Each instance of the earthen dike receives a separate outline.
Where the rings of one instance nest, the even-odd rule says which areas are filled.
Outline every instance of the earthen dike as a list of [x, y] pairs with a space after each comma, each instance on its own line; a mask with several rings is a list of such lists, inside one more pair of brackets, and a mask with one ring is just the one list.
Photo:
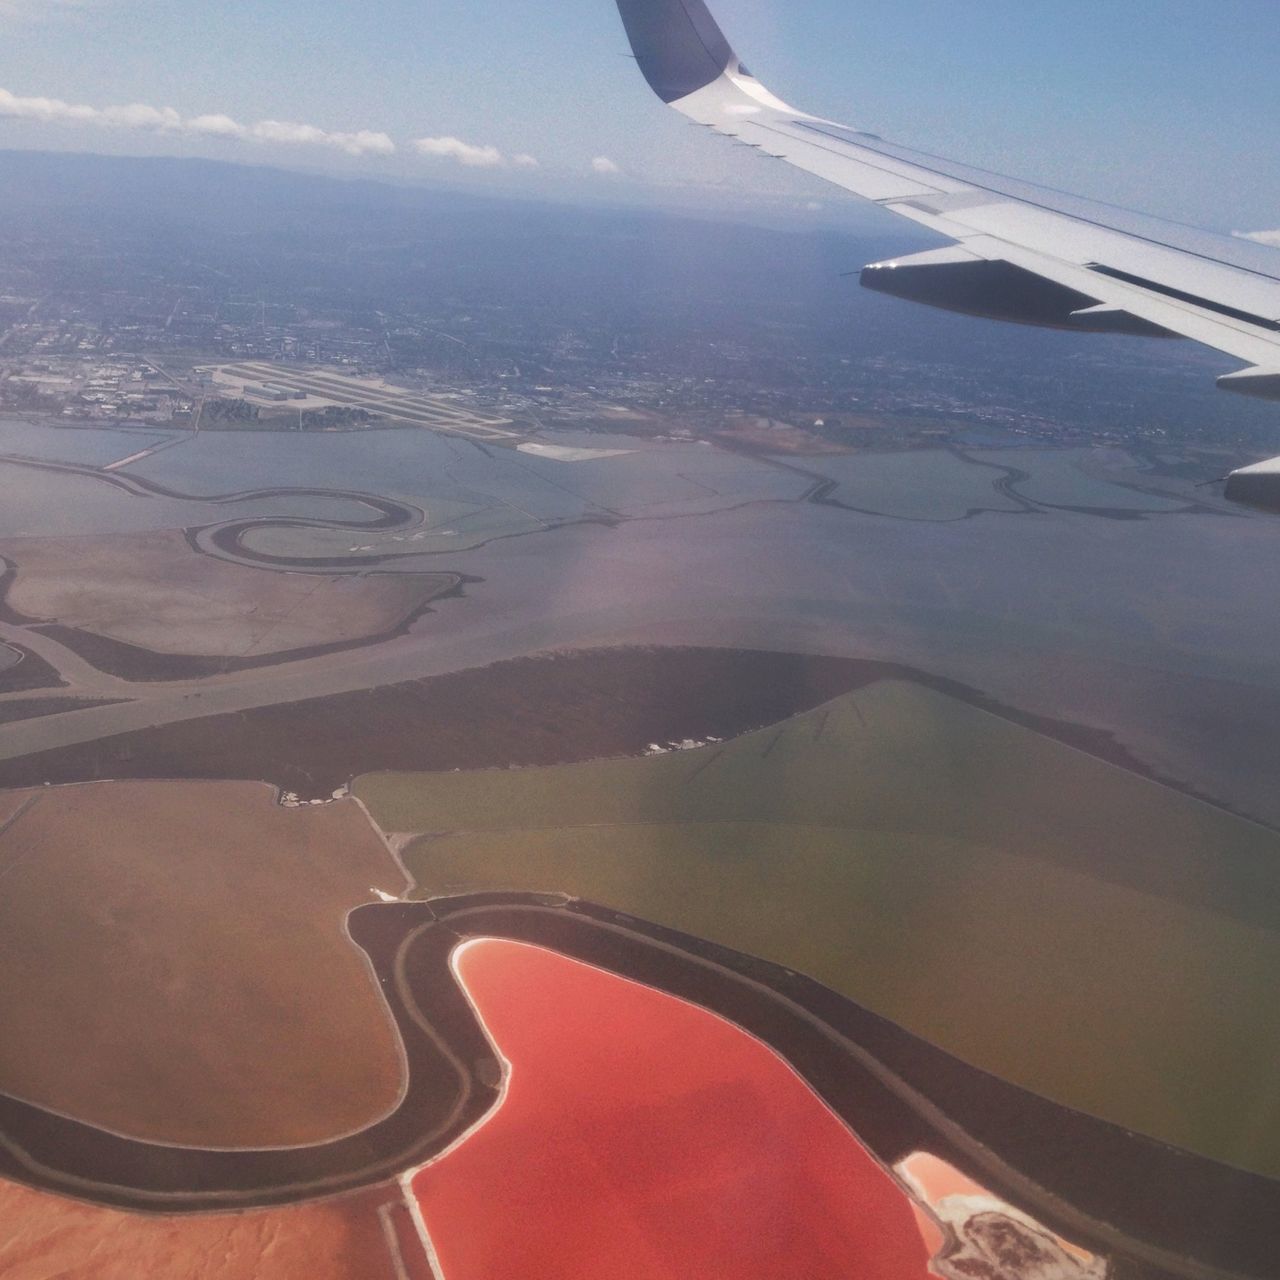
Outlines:
[[1125, 1276], [1267, 1276], [1280, 1246], [1280, 1183], [1167, 1147], [1065, 1108], [976, 1070], [800, 974], [594, 905], [552, 896], [506, 894], [360, 906], [347, 918], [351, 936], [369, 957], [405, 1048], [410, 1078], [403, 1099], [392, 1113], [359, 1133], [316, 1145], [264, 1150], [204, 1150], [134, 1140], [0, 1095], [0, 1174], [45, 1189], [132, 1211], [189, 1213], [295, 1202], [383, 1182], [437, 1154], [485, 1114], [499, 1096], [502, 1067], [448, 965], [453, 948], [469, 937], [498, 937], [542, 945], [710, 1008], [776, 1048], [887, 1166], [922, 1148], [937, 1154], [1053, 1229], [1123, 1264]]

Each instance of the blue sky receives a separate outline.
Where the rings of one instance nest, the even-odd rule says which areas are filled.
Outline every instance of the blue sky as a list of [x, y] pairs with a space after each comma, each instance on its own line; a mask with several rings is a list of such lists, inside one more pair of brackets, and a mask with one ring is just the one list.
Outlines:
[[[0, 147], [195, 155], [534, 194], [750, 211], [866, 226], [878, 219], [831, 188], [705, 135], [659, 107], [626, 57], [627, 45], [611, 0], [223, 0], [0, 0], [0, 88], [17, 99], [0, 97]], [[1128, 0], [987, 0], [965, 6], [950, 0], [712, 0], [717, 13], [748, 65], [776, 91], [805, 108], [959, 159], [1225, 230], [1280, 228], [1280, 166], [1274, 137], [1280, 106], [1275, 0]], [[101, 109], [137, 105], [205, 120], [205, 133], [147, 128], [149, 112], [119, 113], [111, 124], [25, 101], [35, 97]], [[278, 129], [252, 130], [265, 119], [313, 127], [301, 140]], [[444, 142], [424, 156], [409, 144], [420, 137], [457, 139], [477, 153]]]

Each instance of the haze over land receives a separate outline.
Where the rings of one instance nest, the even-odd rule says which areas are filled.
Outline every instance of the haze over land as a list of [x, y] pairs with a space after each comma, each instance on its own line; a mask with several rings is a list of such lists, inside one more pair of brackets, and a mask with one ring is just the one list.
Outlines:
[[[450, 966], [460, 939], [489, 936], [549, 948], [739, 1019], [797, 1068], [916, 1202], [912, 1156], [947, 1161], [1028, 1229], [1163, 1276], [1252, 1275], [1276, 1250], [1280, 1131], [1263, 1122], [1275, 1030], [1256, 1021], [1277, 970], [1280, 696], [1274, 519], [1225, 502], [1216, 478], [1277, 446], [1273, 408], [1214, 392], [1221, 361], [1182, 344], [1038, 332], [965, 320], [864, 293], [845, 273], [914, 244], [334, 181], [212, 163], [0, 153], [0, 788], [0, 862], [13, 958], [0, 992], [9, 1041], [0, 1057], [0, 1132], [38, 1164], [4, 1163], [5, 1193], [47, 1262], [61, 1221], [76, 1257], [120, 1239], [119, 1208], [178, 1214], [252, 1207], [263, 1232], [294, 1230], [272, 1205], [342, 1193], [320, 1225], [337, 1240], [381, 1239], [378, 1263], [418, 1280], [428, 1256], [397, 1183], [503, 1105], [503, 1066]], [[229, 1240], [225, 1276], [240, 1274], [245, 1225], [213, 1216], [184, 1240]], [[1200, 1202], [1233, 1205], [1229, 1231], [1192, 1210]], [[101, 1207], [63, 1218], [68, 1189]]]
[[[1211, 377], [1230, 362], [1182, 344], [1067, 335], [973, 321], [869, 295], [851, 277], [864, 263], [931, 244], [909, 228], [876, 240], [832, 232], [788, 233], [645, 212], [502, 200], [212, 163], [1, 152], [0, 320], [20, 326], [0, 350], [7, 363], [52, 335], [36, 357], [135, 351], [222, 359], [299, 357], [401, 373], [430, 370], [432, 385], [464, 387], [477, 404], [584, 417], [617, 395], [635, 407], [726, 415], [847, 416], [854, 443], [909, 439], [913, 431], [961, 426], [1011, 427], [1041, 442], [1189, 439], [1265, 449], [1275, 432], [1267, 406], [1215, 393]], [[5, 406], [21, 409], [17, 386], [7, 386]], [[890, 422], [858, 423], [866, 413], [891, 415]]]

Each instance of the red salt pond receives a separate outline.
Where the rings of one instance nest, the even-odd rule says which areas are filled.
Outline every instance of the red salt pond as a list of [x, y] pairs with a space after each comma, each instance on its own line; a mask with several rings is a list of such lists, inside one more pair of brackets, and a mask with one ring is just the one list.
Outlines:
[[511, 1071], [503, 1101], [480, 1127], [409, 1180], [445, 1280], [928, 1280], [928, 1252], [908, 1196], [790, 1067], [767, 1046], [706, 1010], [542, 948], [484, 938], [463, 945], [454, 956], [454, 969]]

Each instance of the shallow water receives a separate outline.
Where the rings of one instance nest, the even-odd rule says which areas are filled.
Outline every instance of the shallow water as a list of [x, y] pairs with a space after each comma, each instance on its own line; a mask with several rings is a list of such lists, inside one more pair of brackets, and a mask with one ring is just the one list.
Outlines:
[[[630, 447], [627, 455], [568, 463], [411, 430], [340, 434], [202, 433], [117, 472], [203, 494], [299, 485], [397, 496], [426, 510], [426, 524], [379, 533], [266, 524], [245, 534], [247, 548], [285, 556], [405, 556], [380, 568], [447, 570], [476, 579], [461, 598], [442, 601], [396, 643], [206, 691], [194, 705], [159, 690], [145, 707], [96, 710], [75, 719], [76, 736], [218, 711], [389, 683], [552, 647], [650, 641], [763, 647], [884, 658], [964, 681], [1020, 708], [1109, 730], [1148, 764], [1251, 814], [1280, 822], [1270, 761], [1280, 750], [1280, 670], [1274, 660], [1280, 598], [1258, 586], [1273, 578], [1280, 524], [1191, 487], [1154, 498], [1107, 478], [1141, 476], [1140, 464], [1115, 451], [997, 450], [975, 460], [945, 451], [770, 460], [702, 446], [569, 434], [551, 438]], [[297, 496], [223, 505], [134, 494], [89, 477], [0, 464], [0, 534], [91, 534], [192, 526], [261, 515], [368, 521], [370, 511], [343, 500]], [[5, 755], [36, 747], [53, 728], [7, 726]], [[1009, 488], [1009, 471], [1028, 474]]]
[[179, 433], [158, 429], [93, 426], [53, 426], [0, 415], [0, 454], [12, 454], [54, 461], [100, 466], [109, 464], [146, 449], [161, 445], [178, 438]]

